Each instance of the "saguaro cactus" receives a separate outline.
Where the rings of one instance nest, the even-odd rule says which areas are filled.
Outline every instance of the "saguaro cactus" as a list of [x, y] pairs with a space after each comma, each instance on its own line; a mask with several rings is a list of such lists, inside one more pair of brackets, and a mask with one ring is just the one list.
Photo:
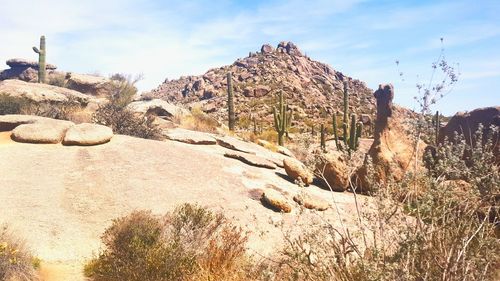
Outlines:
[[284, 136], [288, 131], [290, 127], [292, 119], [292, 114], [288, 111], [288, 107], [284, 100], [283, 93], [279, 91], [279, 108], [273, 107], [273, 111], [274, 121], [275, 128], [278, 134], [278, 144], [282, 146], [284, 143]]
[[234, 131], [235, 123], [234, 101], [234, 97], [232, 83], [232, 73], [228, 71], [227, 75], [228, 101], [228, 115], [229, 113], [228, 120], [229, 131]]
[[325, 131], [324, 124], [321, 124], [320, 142], [320, 146], [323, 151], [327, 150], [326, 149], [326, 142]]
[[41, 36], [40, 39], [40, 49], [36, 48], [38, 47], [33, 47], [34, 52], [38, 54], [39, 55], [38, 74], [38, 82], [41, 83], [45, 83], [46, 75], [46, 47], [45, 36]]
[[343, 145], [339, 139], [337, 129], [337, 120], [336, 113], [333, 117], [333, 131], [335, 138], [337, 149], [341, 150], [346, 149], [350, 155], [352, 150], [357, 150], [359, 142], [359, 137], [361, 137], [363, 127], [361, 122], [356, 122], [357, 118], [355, 114], [351, 114], [350, 126], [348, 117], [349, 115], [348, 110], [349, 96], [347, 88], [347, 82], [344, 83], [343, 116], [342, 128], [343, 138]]

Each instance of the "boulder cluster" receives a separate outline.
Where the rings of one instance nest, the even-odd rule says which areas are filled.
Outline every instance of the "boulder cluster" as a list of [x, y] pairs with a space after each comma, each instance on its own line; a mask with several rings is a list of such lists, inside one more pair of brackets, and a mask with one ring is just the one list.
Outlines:
[[266, 44], [262, 46], [260, 52], [253, 52], [247, 57], [236, 60], [233, 64], [208, 70], [205, 74], [198, 76], [187, 76], [174, 80], [167, 80], [145, 96], [149, 97], [160, 98], [175, 104], [183, 104], [189, 107], [200, 106], [202, 110], [224, 123], [227, 118], [227, 108], [226, 104], [227, 90], [226, 74], [231, 71], [233, 79], [235, 111], [237, 119], [254, 118], [265, 126], [272, 125], [272, 107], [275, 103], [275, 97], [279, 90], [283, 92], [290, 108], [294, 110], [293, 126], [305, 128], [316, 122], [330, 120], [332, 115], [341, 108], [342, 102], [344, 82], [348, 84], [350, 91], [350, 111], [370, 116], [375, 114], [375, 101], [369, 88], [361, 81], [351, 78], [323, 63], [312, 60], [301, 52], [293, 42], [280, 42], [277, 47]]

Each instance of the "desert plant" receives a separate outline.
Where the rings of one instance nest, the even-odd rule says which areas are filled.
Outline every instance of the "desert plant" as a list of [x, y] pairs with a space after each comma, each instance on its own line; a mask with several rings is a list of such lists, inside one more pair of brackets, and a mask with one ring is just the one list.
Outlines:
[[284, 136], [288, 131], [291, 125], [292, 117], [293, 114], [290, 112], [288, 112], [288, 105], [284, 101], [283, 93], [280, 90], [279, 95], [279, 102], [278, 109], [275, 107], [273, 107], [274, 125], [275, 129], [278, 134], [278, 144], [282, 146], [284, 145]]
[[321, 124], [320, 131], [320, 147], [324, 152], [326, 149], [326, 142], [325, 131], [324, 124]]
[[347, 82], [344, 82], [343, 101], [343, 110], [342, 133], [342, 137], [343, 143], [341, 143], [338, 135], [336, 114], [334, 114], [333, 119], [333, 131], [335, 139], [337, 149], [343, 150], [347, 151], [349, 155], [358, 148], [359, 144], [358, 140], [361, 137], [363, 126], [361, 122], [356, 122], [357, 119], [355, 114], [351, 114], [351, 120], [349, 126], [349, 115], [348, 110], [349, 98], [348, 87]]
[[48, 84], [51, 85], [59, 87], [66, 87], [67, 85], [66, 74], [62, 73], [55, 73], [48, 76]]
[[85, 274], [92, 280], [152, 280], [156, 281], [167, 280], [245, 280], [246, 259], [245, 254], [246, 235], [239, 229], [226, 220], [222, 214], [212, 212], [198, 205], [184, 204], [162, 218], [153, 215], [149, 212], [143, 211], [137, 211], [128, 216], [115, 220], [111, 227], [107, 229], [102, 238], [104, 244], [106, 248], [100, 255], [87, 263], [85, 267]]
[[439, 134], [441, 126], [441, 120], [440, 116], [439, 111], [436, 111], [436, 112], [435, 116], [433, 120], [434, 126], [434, 144], [437, 145], [439, 140]]
[[24, 242], [8, 229], [7, 226], [0, 226], [0, 280], [12, 280], [27, 281], [38, 280], [37, 274], [37, 270], [39, 266], [39, 260], [31, 254], [24, 244]]
[[26, 98], [10, 96], [10, 95], [4, 93], [0, 93], [0, 115], [11, 114], [20, 114], [24, 108], [25, 108], [29, 105], [30, 101]]
[[45, 36], [41, 36], [40, 39], [40, 48], [38, 49], [37, 47], [33, 47], [34, 52], [38, 54], [39, 55], [38, 74], [38, 82], [41, 83], [45, 83], [46, 79], [46, 45]]
[[234, 131], [235, 127], [235, 121], [234, 102], [234, 98], [232, 82], [232, 73], [228, 71], [227, 76], [227, 84], [228, 90], [227, 88], [228, 94], [228, 126], [230, 131]]

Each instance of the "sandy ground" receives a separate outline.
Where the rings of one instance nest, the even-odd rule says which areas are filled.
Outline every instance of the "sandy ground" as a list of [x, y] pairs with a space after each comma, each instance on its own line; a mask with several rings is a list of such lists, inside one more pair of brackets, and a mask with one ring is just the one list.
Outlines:
[[[99, 237], [114, 219], [138, 209], [148, 209], [158, 214], [163, 214], [171, 210], [177, 205], [186, 202], [198, 203], [216, 210], [221, 210], [250, 233], [249, 247], [250, 253], [269, 254], [282, 238], [282, 230], [274, 225], [282, 221], [289, 228], [300, 228], [297, 218], [304, 218], [309, 223], [315, 219], [327, 219], [340, 223], [334, 208], [319, 214], [307, 211], [300, 215], [296, 204], [291, 214], [277, 213], [264, 207], [252, 195], [252, 190], [271, 184], [282, 190], [290, 199], [301, 188], [287, 180], [283, 169], [274, 170], [252, 167], [236, 160], [222, 157], [226, 149], [216, 145], [206, 146], [191, 145], [172, 141], [162, 142], [139, 139], [125, 136], [115, 136], [110, 143], [93, 147], [63, 146], [59, 144], [24, 144], [12, 142], [7, 132], [0, 135], [0, 216], [0, 223], [6, 223], [25, 239], [30, 247], [43, 261], [42, 274], [46, 280], [84, 280], [81, 272], [83, 264], [100, 250], [101, 245]], [[355, 204], [351, 193], [334, 193], [333, 197], [338, 204], [342, 218], [347, 226], [354, 226]], [[311, 192], [331, 201], [332, 194], [315, 186], [309, 186]], [[360, 196], [361, 201], [369, 199]]]

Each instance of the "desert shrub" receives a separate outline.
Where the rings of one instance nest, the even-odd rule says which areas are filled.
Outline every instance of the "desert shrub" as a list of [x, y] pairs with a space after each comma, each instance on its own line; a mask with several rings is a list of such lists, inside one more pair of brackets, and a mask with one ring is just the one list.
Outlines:
[[6, 226], [0, 226], [0, 280], [14, 280], [25, 281], [38, 280], [36, 271], [39, 266], [39, 260], [32, 255], [21, 240], [15, 236], [12, 232], [10, 232]]
[[109, 93], [110, 97], [109, 98], [113, 104], [119, 107], [123, 107], [127, 106], [131, 102], [132, 102], [138, 91], [137, 87], [134, 85], [142, 79], [142, 76], [138, 76], [133, 78], [129, 75], [121, 74], [117, 73], [110, 76], [110, 80], [113, 82]]
[[137, 211], [128, 216], [115, 220], [111, 227], [107, 229], [102, 237], [105, 249], [100, 255], [85, 265], [85, 275], [94, 280], [200, 280], [245, 280], [246, 276], [245, 270], [247, 262], [245, 254], [246, 235], [239, 228], [234, 226], [221, 213], [215, 213], [196, 205], [184, 204], [162, 218], [153, 215], [149, 212], [143, 211]]
[[148, 139], [161, 139], [161, 130], [155, 122], [154, 116], [145, 116], [137, 114], [125, 108], [116, 105], [112, 103], [107, 104], [99, 107], [92, 117], [92, 122], [110, 127], [111, 127], [116, 134], [123, 134]]
[[191, 115], [183, 116], [177, 119], [177, 123], [179, 123], [181, 127], [187, 129], [192, 130], [212, 133], [216, 132], [219, 126], [219, 122], [202, 111], [201, 107], [193, 107], [191, 110]]
[[21, 97], [14, 97], [4, 94], [0, 94], [0, 115], [9, 114], [18, 114], [33, 115], [63, 120], [70, 120], [73, 113], [81, 110], [81, 107], [77, 101], [72, 99], [62, 102], [55, 103], [45, 102], [35, 102], [29, 99]]
[[47, 84], [59, 87], [66, 87], [67, 85], [66, 74], [64, 73], [56, 73], [58, 74], [53, 74], [49, 75]]

